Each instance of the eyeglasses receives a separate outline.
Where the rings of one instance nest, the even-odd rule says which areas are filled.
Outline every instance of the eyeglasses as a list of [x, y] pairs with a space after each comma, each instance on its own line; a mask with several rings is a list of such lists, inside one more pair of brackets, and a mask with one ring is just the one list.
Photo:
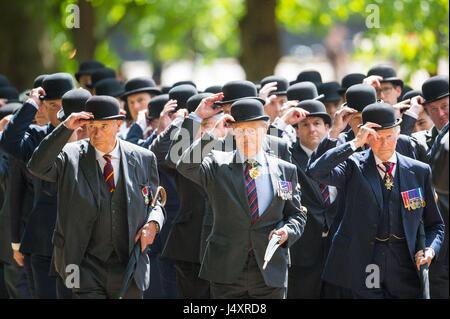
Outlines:
[[390, 93], [392, 91], [393, 87], [391, 85], [390, 87], [386, 87], [381, 89], [376, 89], [376, 92], [378, 96], [382, 95], [386, 95]]

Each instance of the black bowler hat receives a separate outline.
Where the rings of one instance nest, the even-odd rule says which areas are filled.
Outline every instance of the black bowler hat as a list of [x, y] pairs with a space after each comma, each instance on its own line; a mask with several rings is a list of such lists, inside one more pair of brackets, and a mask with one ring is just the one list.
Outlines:
[[306, 82], [311, 82], [315, 84], [317, 86], [322, 83], [322, 79], [321, 75], [318, 71], [314, 70], [306, 70], [308, 71], [303, 71], [299, 73], [295, 81], [293, 81], [289, 84], [292, 85], [297, 83]]
[[390, 105], [386, 103], [382, 102], [376, 102], [365, 107], [363, 111], [362, 110], [362, 115], [363, 125], [367, 123], [367, 122], [371, 122], [377, 124], [381, 126], [380, 128], [375, 128], [375, 130], [379, 130], [392, 128], [397, 126], [401, 124], [402, 120], [401, 118], [396, 118], [394, 108]]
[[235, 121], [234, 123], [255, 121], [260, 120], [269, 121], [269, 117], [265, 114], [263, 109], [264, 105], [260, 99], [252, 98], [246, 98], [237, 101], [232, 104], [231, 111], [231, 115]]
[[341, 82], [341, 87], [338, 92], [339, 94], [344, 95], [347, 89], [352, 86], [356, 84], [362, 84], [364, 79], [366, 78], [366, 75], [365, 75], [361, 73], [351, 73], [344, 76]]
[[403, 81], [399, 78], [397, 76], [396, 72], [394, 68], [388, 65], [377, 65], [369, 70], [367, 76], [369, 76], [376, 75], [382, 77], [381, 83], [382, 82], [390, 82], [396, 85], [403, 87]]
[[190, 112], [194, 112], [202, 100], [205, 98], [213, 95], [212, 93], [204, 92], [205, 93], [200, 93], [190, 97], [187, 101], [186, 106], [187, 110]]
[[210, 93], [215, 94], [222, 92], [222, 86], [218, 85], [214, 85], [216, 86], [211, 86], [207, 88], [206, 88], [204, 92], [206, 93]]
[[123, 82], [118, 80], [114, 78], [109, 78], [101, 80], [95, 84], [95, 94], [98, 95], [106, 95], [114, 97], [120, 97], [125, 91], [125, 86]]
[[114, 69], [104, 67], [94, 71], [91, 75], [91, 83], [86, 86], [92, 89], [95, 88], [96, 84], [100, 81], [104, 79], [111, 78], [116, 78], [116, 73]]
[[100, 62], [93, 60], [91, 61], [85, 61], [80, 64], [78, 72], [75, 73], [75, 77], [78, 82], [79, 80], [79, 78], [83, 75], [92, 75], [92, 73], [98, 69], [104, 68], [105, 66]]
[[40, 96], [40, 100], [50, 100], [61, 99], [64, 94], [74, 88], [74, 82], [72, 76], [68, 73], [56, 73], [45, 76], [43, 80], [42, 85], [45, 92], [45, 96]]
[[402, 89], [401, 90], [401, 94], [399, 100], [404, 100], [404, 95], [410, 91], [414, 90], [409, 86], [407, 85], [403, 85]]
[[77, 88], [69, 91], [65, 93], [62, 97], [62, 109], [58, 112], [57, 117], [60, 122], [64, 121], [70, 114], [75, 113], [81, 112], [85, 110], [85, 105], [87, 100], [92, 97], [91, 93], [89, 91], [82, 88]]
[[267, 84], [273, 82], [277, 82], [277, 91], [272, 92], [271, 95], [283, 96], [287, 94], [288, 84], [288, 80], [282, 77], [272, 75], [272, 76], [265, 77], [265, 78], [261, 80], [261, 88], [265, 86]]
[[289, 87], [287, 91], [287, 99], [290, 101], [296, 100], [299, 101], [314, 99], [319, 100], [317, 99], [321, 99], [325, 96], [322, 93], [319, 97], [317, 87], [312, 82], [306, 81], [307, 82], [303, 82], [297, 83]]
[[307, 117], [321, 117], [324, 121], [327, 124], [331, 126], [331, 118], [329, 114], [327, 113], [325, 105], [321, 102], [316, 100], [304, 100], [297, 104], [296, 108], [297, 107], [301, 108], [309, 112], [309, 116], [308, 114]]
[[340, 86], [338, 82], [326, 82], [321, 84], [320, 83], [318, 90], [319, 94], [323, 94], [324, 96], [325, 97], [321, 100], [325, 103], [326, 102], [333, 102], [340, 101], [342, 96], [338, 93], [341, 87]]
[[173, 84], [172, 87], [173, 88], [177, 86], [184, 85], [189, 84], [187, 85], [195, 86], [193, 87], [197, 88], [197, 86], [193, 81], [187, 80], [183, 80], [185, 81], [179, 81]]
[[106, 120], [121, 120], [125, 119], [125, 116], [120, 114], [120, 108], [118, 100], [114, 97], [98, 95], [99, 96], [93, 96], [86, 101], [85, 107], [85, 111], [93, 114], [94, 116], [93, 121]]
[[149, 120], [156, 119], [160, 118], [160, 113], [163, 111], [164, 107], [169, 100], [169, 95], [167, 94], [161, 94], [151, 99], [148, 105], [148, 112], [147, 117]]
[[8, 103], [1, 107], [0, 108], [0, 120], [9, 115], [13, 114], [21, 108], [22, 104], [23, 103], [15, 102], [11, 102], [13, 103]]
[[172, 100], [176, 100], [177, 102], [177, 109], [182, 109], [187, 108], [187, 102], [189, 98], [197, 94], [199, 94], [198, 93], [197, 89], [193, 86], [189, 84], [183, 84], [173, 87], [169, 92], [169, 99]]
[[34, 79], [33, 85], [33, 89], [34, 88], [42, 87], [43, 83], [43, 81], [47, 75], [48, 74], [42, 74], [38, 76]]
[[425, 100], [424, 105], [435, 101], [449, 96], [449, 81], [448, 76], [435, 76], [430, 78], [423, 83], [422, 88], [423, 96]]
[[125, 84], [125, 91], [122, 97], [124, 99], [131, 95], [139, 93], [143, 93], [146, 92], [153, 95], [158, 95], [162, 92], [156, 87], [154, 80], [148, 77], [138, 77], [128, 80]]
[[259, 99], [261, 103], [265, 104], [264, 100], [258, 98], [257, 89], [254, 83], [247, 81], [232, 81], [227, 83], [222, 87], [222, 91], [224, 95], [223, 100], [215, 103], [215, 104], [220, 105], [231, 104], [238, 101], [238, 100], [251, 98], [252, 99]]
[[419, 96], [423, 96], [421, 91], [419, 90], [411, 90], [409, 91], [403, 95], [402, 100], [403, 101], [408, 99], [412, 99], [414, 97]]
[[4, 87], [0, 87], [0, 97], [1, 99], [5, 99], [9, 102], [15, 102], [19, 101], [19, 93], [17, 89], [15, 87], [11, 86], [2, 86]]
[[365, 109], [365, 107], [376, 102], [377, 102], [377, 98], [376, 91], [371, 85], [365, 84], [357, 84], [348, 88], [345, 95], [346, 97], [346, 103], [343, 104], [343, 106], [347, 106], [361, 112]]
[[1, 74], [0, 75], [0, 87], [9, 86], [10, 86], [10, 82], [7, 77]]

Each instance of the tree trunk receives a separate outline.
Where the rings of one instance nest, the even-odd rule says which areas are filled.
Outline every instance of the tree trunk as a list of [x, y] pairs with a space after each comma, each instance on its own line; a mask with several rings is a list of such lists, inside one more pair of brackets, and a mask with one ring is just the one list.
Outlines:
[[87, 60], [92, 60], [94, 57], [97, 44], [97, 40], [95, 34], [95, 28], [96, 22], [95, 11], [93, 7], [92, 8], [92, 3], [85, 0], [80, 0], [78, 4], [80, 11], [80, 28], [76, 28], [72, 29], [73, 41], [74, 46], [77, 51], [76, 60], [80, 63]]
[[264, 77], [273, 74], [275, 68], [281, 56], [281, 52], [279, 36], [279, 30], [276, 21], [275, 11], [276, 7], [276, 0], [246, 0], [246, 8], [247, 12], [240, 22], [240, 33], [241, 47], [240, 62], [244, 69], [249, 80], [254, 81], [259, 81]]
[[[43, 62], [43, 54], [41, 45], [46, 35], [46, 29], [41, 16], [32, 10], [26, 10], [23, 8], [30, 5], [24, 5], [24, 1], [0, 1], [0, 11], [2, 14], [2, 26], [0, 30], [1, 47], [0, 52], [0, 72], [9, 78], [11, 84], [21, 90], [31, 88], [34, 78], [38, 75], [50, 70], [45, 70]], [[46, 55], [51, 55], [51, 52], [45, 52]], [[49, 66], [50, 69], [55, 66]]]

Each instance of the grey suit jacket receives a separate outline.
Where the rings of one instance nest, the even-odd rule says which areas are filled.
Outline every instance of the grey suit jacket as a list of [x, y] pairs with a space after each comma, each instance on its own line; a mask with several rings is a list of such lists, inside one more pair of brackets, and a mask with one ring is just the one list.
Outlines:
[[[30, 171], [41, 179], [58, 183], [58, 207], [57, 220], [53, 240], [55, 248], [54, 254], [55, 266], [58, 273], [65, 279], [67, 275], [66, 268], [69, 264], [80, 265], [85, 256], [85, 252], [91, 237], [92, 230], [100, 210], [100, 181], [98, 176], [96, 156], [94, 147], [86, 140], [66, 144], [72, 132], [62, 124], [45, 138], [35, 151], [28, 165]], [[144, 186], [150, 186], [153, 194], [159, 183], [156, 159], [152, 152], [118, 139], [121, 155], [121, 162], [126, 192], [129, 240], [129, 248], [130, 254], [134, 245], [134, 238], [140, 228], [147, 222], [158, 216], [163, 220], [164, 210], [158, 206], [154, 209], [146, 220], [147, 214], [151, 208], [145, 204], [145, 200], [141, 192]], [[140, 258], [134, 276], [137, 286], [142, 290], [147, 289], [149, 284], [149, 274], [150, 268], [148, 256], [145, 252]]]
[[[177, 165], [178, 171], [185, 176], [203, 187], [208, 195], [214, 216], [212, 230], [209, 237], [200, 272], [200, 277], [213, 282], [231, 284], [235, 282], [244, 269], [250, 246], [254, 249], [256, 259], [267, 286], [274, 287], [286, 287], [287, 281], [288, 259], [288, 249], [302, 234], [306, 220], [306, 216], [301, 210], [299, 188], [295, 166], [289, 163], [272, 156], [268, 156], [268, 161], [274, 193], [272, 202], [256, 223], [252, 225], [249, 207], [244, 184], [243, 164], [238, 161], [236, 151], [229, 152], [215, 151], [208, 152], [208, 148], [217, 142], [210, 135], [206, 134], [203, 138], [196, 141], [182, 156]], [[288, 242], [277, 250], [265, 270], [262, 269], [265, 250], [269, 241], [268, 237], [271, 230], [285, 226], [289, 234]], [[284, 200], [277, 196], [278, 181], [288, 181], [292, 182], [293, 196], [291, 200]], [[191, 156], [197, 154], [202, 154], [201, 161], [190, 161]]]

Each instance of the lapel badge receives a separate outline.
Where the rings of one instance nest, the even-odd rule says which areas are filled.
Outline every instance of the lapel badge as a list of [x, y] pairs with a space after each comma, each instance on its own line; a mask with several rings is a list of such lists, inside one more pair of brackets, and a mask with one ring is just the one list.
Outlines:
[[150, 193], [149, 188], [151, 187], [147, 186], [144, 186], [141, 191], [142, 194], [145, 202], [145, 205], [149, 205], [150, 203]]
[[279, 197], [280, 197], [284, 200], [292, 200], [293, 195], [292, 184], [291, 182], [287, 181], [279, 181], [278, 184], [278, 188], [277, 192]]

